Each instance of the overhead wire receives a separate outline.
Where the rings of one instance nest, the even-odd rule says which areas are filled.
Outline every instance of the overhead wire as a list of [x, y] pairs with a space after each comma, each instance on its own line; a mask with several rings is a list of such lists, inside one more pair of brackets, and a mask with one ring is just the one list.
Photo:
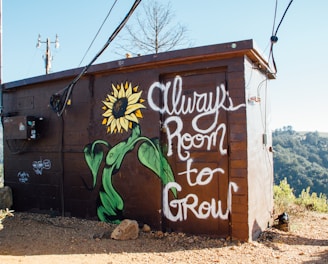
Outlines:
[[277, 33], [285, 17], [287, 12], [291, 5], [293, 1], [294, 0], [290, 0], [290, 1], [284, 12], [276, 29], [274, 29], [275, 25], [276, 18], [277, 12], [278, 0], [276, 0], [274, 18], [273, 28], [272, 31], [272, 35], [270, 39], [271, 43], [269, 57], [269, 62], [271, 57], [272, 61], [272, 62], [274, 69], [274, 73], [277, 73], [277, 68], [276, 63], [274, 58], [273, 49], [274, 44], [278, 41]]
[[117, 0], [115, 0], [110, 9], [101, 25], [93, 39], [85, 53], [78, 66], [82, 66], [81, 65], [86, 56], [93, 44], [100, 32], [103, 26], [107, 20], [113, 9], [117, 2]]
[[[287, 12], [291, 5], [293, 1], [294, 0], [291, 0], [286, 8], [280, 21], [276, 29], [275, 28], [277, 14], [278, 4], [278, 0], [276, 0], [275, 7], [273, 24], [271, 37], [270, 38], [270, 50], [268, 58], [269, 63], [271, 58], [274, 69], [274, 74], [278, 73], [277, 72], [277, 68], [276, 63], [274, 58], [273, 49], [274, 44], [278, 41], [278, 36], [277, 38], [278, 31], [285, 17]], [[267, 134], [267, 116], [268, 90], [267, 92], [268, 84], [268, 75], [266, 75], [264, 79], [258, 85], [257, 89], [257, 93], [260, 97], [260, 91], [264, 85], [265, 90], [264, 93], [265, 93], [264, 104], [264, 116], [263, 118], [262, 108], [260, 107], [261, 114], [262, 120], [262, 124], [264, 131], [263, 137], [268, 135]], [[270, 152], [269, 148], [266, 152], [267, 156], [266, 155], [268, 162], [264, 162], [267, 166], [267, 170], [268, 170], [272, 171], [273, 167], [272, 159], [271, 158], [269, 152]], [[273, 185], [273, 178], [270, 178], [270, 184]], [[272, 195], [272, 188], [271, 190], [271, 197]], [[268, 205], [268, 202], [266, 198], [266, 202]]]
[[60, 91], [52, 95], [50, 99], [50, 105], [52, 109], [56, 112], [58, 116], [62, 115], [64, 111], [73, 89], [75, 85], [83, 75], [87, 72], [90, 67], [106, 49], [122, 29], [125, 25], [139, 4], [140, 4], [141, 0], [135, 0], [135, 1], [129, 11], [125, 17], [111, 35], [106, 42], [102, 48], [95, 56], [82, 70], [79, 75], [76, 76], [70, 84]]

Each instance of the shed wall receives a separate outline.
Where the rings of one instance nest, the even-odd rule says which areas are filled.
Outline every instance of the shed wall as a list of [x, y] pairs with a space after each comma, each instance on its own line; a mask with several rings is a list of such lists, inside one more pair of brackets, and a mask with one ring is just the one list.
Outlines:
[[[91, 218], [115, 222], [123, 218], [132, 218], [158, 229], [224, 237], [230, 236], [243, 240], [248, 240], [258, 231], [250, 226], [257, 220], [261, 229], [269, 217], [265, 211], [271, 205], [255, 203], [263, 193], [254, 191], [259, 187], [255, 163], [267, 163], [271, 158], [265, 151], [257, 152], [263, 145], [258, 142], [258, 136], [264, 133], [255, 120], [259, 113], [248, 105], [247, 100], [249, 93], [246, 83], [252, 85], [254, 80], [246, 80], [250, 70], [258, 75], [258, 70], [248, 67], [252, 63], [262, 63], [254, 54], [252, 41], [241, 41], [236, 45], [224, 44], [129, 59], [111, 63], [93, 66], [74, 88], [70, 102], [61, 116], [57, 116], [49, 106], [49, 98], [68, 84], [77, 70], [8, 85], [4, 87], [4, 106], [6, 114], [4, 121], [5, 183], [13, 188], [15, 211], [31, 210], [52, 211], [60, 214]], [[8, 137], [12, 131], [23, 128], [12, 125], [10, 118], [18, 119], [27, 116], [38, 117], [38, 140]], [[266, 179], [259, 184], [267, 190], [271, 189], [270, 172], [262, 170]]]
[[252, 62], [246, 58], [245, 61], [245, 85], [247, 105], [246, 109], [247, 113], [247, 130], [248, 138], [247, 142], [248, 146], [247, 150], [248, 160], [247, 158], [248, 178], [247, 176], [249, 198], [248, 213], [249, 237], [256, 238], [265, 229], [272, 224], [273, 210], [273, 168], [272, 141], [270, 125], [270, 96], [268, 87], [267, 76], [261, 72], [253, 70], [254, 66]]

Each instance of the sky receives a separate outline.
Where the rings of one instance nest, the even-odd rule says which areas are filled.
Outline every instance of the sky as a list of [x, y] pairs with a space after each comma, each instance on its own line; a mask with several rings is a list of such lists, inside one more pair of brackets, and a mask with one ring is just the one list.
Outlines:
[[[134, 0], [118, 0], [97, 38], [82, 62], [85, 53], [113, 4], [115, 0], [59, 0], [55, 1], [43, 0], [2, 0], [2, 83], [10, 82], [45, 74], [45, 68], [43, 57], [46, 45], [43, 43], [40, 48], [36, 48], [39, 33], [43, 42], [49, 38], [53, 43], [58, 33], [60, 46], [57, 50], [51, 43], [53, 59], [51, 72], [58, 72], [87, 65], [100, 49], [131, 7]], [[278, 31], [278, 41], [274, 46], [274, 56], [277, 67], [277, 78], [269, 82], [268, 87], [271, 98], [271, 130], [290, 126], [297, 131], [311, 131], [328, 132], [328, 92], [326, 80], [328, 57], [328, 35], [326, 27], [328, 26], [328, 0], [294, 0], [291, 5]], [[276, 0], [205, 0], [201, 1], [189, 0], [160, 0], [164, 3], [171, 2], [171, 8], [175, 15], [174, 22], [183, 24], [188, 30], [187, 35], [194, 47], [250, 39], [254, 40], [262, 54], [267, 57], [273, 28]], [[113, 42], [94, 64], [121, 59], [115, 51]], [[278, 0], [275, 26], [277, 26], [290, 0]], [[149, 0], [143, 0], [135, 12], [141, 12], [143, 7]]]

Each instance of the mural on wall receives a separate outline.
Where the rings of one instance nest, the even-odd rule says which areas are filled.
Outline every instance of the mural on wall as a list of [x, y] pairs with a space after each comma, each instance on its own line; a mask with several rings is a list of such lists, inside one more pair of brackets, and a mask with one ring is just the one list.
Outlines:
[[[193, 167], [192, 150], [202, 149], [206, 151], [218, 151], [219, 155], [223, 156], [227, 155], [227, 150], [224, 145], [227, 130], [226, 123], [220, 123], [219, 118], [223, 111], [235, 111], [247, 105], [243, 104], [235, 105], [223, 83], [202, 93], [192, 91], [186, 95], [183, 94], [183, 80], [181, 76], [175, 76], [174, 81], [160, 82], [155, 82], [149, 87], [147, 102], [151, 110], [158, 112], [165, 117], [162, 124], [167, 136], [167, 158], [175, 154], [185, 165], [185, 169], [174, 175], [170, 165], [164, 155], [158, 138], [149, 138], [142, 136], [139, 121], [142, 116], [141, 109], [147, 108], [142, 104], [146, 101], [141, 98], [142, 91], [138, 91], [139, 87], [127, 82], [116, 85], [112, 84], [112, 93], [107, 95], [103, 103], [102, 125], [105, 125], [107, 134], [131, 132], [129, 137], [113, 146], [105, 140], [97, 140], [85, 146], [84, 151], [86, 161], [92, 173], [93, 179], [93, 188], [96, 184], [99, 170], [103, 161], [105, 162], [102, 173], [102, 189], [99, 194], [102, 205], [98, 207], [97, 213], [100, 220], [117, 223], [121, 220], [125, 202], [112, 185], [112, 177], [119, 171], [125, 156], [138, 145], [138, 158], [141, 164], [153, 171], [160, 179], [164, 187], [162, 195], [163, 199], [163, 213], [166, 218], [173, 222], [188, 220], [188, 214], [192, 214], [198, 219], [218, 218], [227, 221], [232, 210], [232, 194], [238, 191], [238, 185], [234, 182], [229, 182], [227, 186], [225, 204], [216, 197], [211, 197], [206, 201], [201, 201], [196, 192], [189, 193], [184, 197], [177, 197], [184, 187], [177, 183], [175, 177], [185, 177], [188, 185], [192, 188], [213, 184], [215, 178], [226, 174], [225, 169], [218, 167], [204, 167], [200, 169]], [[184, 115], [191, 115], [191, 129], [184, 131]], [[157, 98], [160, 93], [163, 101], [159, 104]], [[177, 142], [176, 149], [172, 147], [172, 141]], [[169, 198], [169, 193], [173, 194], [173, 200]], [[203, 119], [212, 121], [203, 123]], [[103, 153], [105, 147], [108, 153]]]
[[[106, 132], [111, 134], [116, 133], [131, 132], [130, 136], [126, 139], [113, 146], [105, 140], [97, 140], [85, 146], [84, 153], [86, 162], [91, 171], [93, 178], [93, 188], [96, 184], [99, 170], [104, 157], [103, 146], [108, 150], [105, 159], [105, 164], [102, 173], [102, 185], [103, 189], [99, 192], [101, 203], [97, 210], [97, 215], [101, 221], [117, 223], [121, 220], [124, 207], [124, 202], [121, 196], [115, 189], [112, 183], [112, 178], [114, 174], [118, 172], [126, 155], [130, 152], [138, 145], [137, 155], [141, 164], [153, 171], [159, 178], [164, 186], [175, 181], [171, 167], [162, 153], [160, 144], [158, 138], [148, 138], [141, 135], [141, 129], [139, 124], [139, 120], [142, 116], [141, 109], [147, 108], [142, 104], [146, 101], [141, 98], [142, 91], [138, 91], [139, 87], [133, 85], [129, 82], [124, 82], [116, 85], [112, 84], [112, 92], [102, 101], [103, 105], [103, 119], [102, 123], [106, 128]], [[172, 187], [170, 190], [175, 197], [177, 196], [176, 189]]]
[[[214, 175], [221, 175], [225, 174], [225, 170], [219, 167], [216, 168], [204, 167], [200, 170], [192, 167], [193, 161], [191, 157], [191, 150], [204, 149], [208, 151], [215, 149], [218, 150], [221, 156], [227, 155], [227, 149], [224, 148], [224, 142], [226, 135], [227, 128], [225, 123], [219, 123], [219, 118], [222, 111], [235, 111], [247, 105], [243, 104], [235, 105], [224, 84], [220, 84], [213, 90], [208, 90], [202, 94], [196, 91], [183, 95], [183, 77], [176, 75], [173, 81], [167, 81], [166, 83], [158, 82], [153, 83], [149, 88], [147, 101], [151, 109], [158, 112], [166, 117], [163, 123], [163, 126], [166, 132], [168, 144], [167, 157], [174, 155], [172, 142], [175, 140], [176, 150], [178, 158], [186, 164], [186, 170], [178, 172], [177, 176], [186, 178], [189, 187], [212, 185]], [[163, 191], [163, 212], [165, 217], [173, 222], [182, 221], [186, 221], [188, 217], [188, 213], [193, 214], [197, 219], [218, 218], [223, 220], [227, 220], [230, 212], [232, 212], [232, 193], [238, 191], [238, 185], [234, 182], [229, 182], [227, 193], [227, 203], [225, 212], [222, 208], [222, 201], [215, 198], [210, 198], [210, 201], [200, 201], [196, 193], [189, 193], [185, 197], [177, 199], [177, 196], [169, 202], [169, 192], [172, 188], [178, 192], [182, 191], [183, 186], [176, 182], [171, 182], [166, 185]], [[192, 115], [191, 128], [188, 132], [183, 132], [185, 115]], [[162, 94], [162, 104], [158, 106], [153, 94]], [[202, 123], [202, 119], [210, 119], [212, 122]], [[207, 127], [201, 124], [207, 124]]]

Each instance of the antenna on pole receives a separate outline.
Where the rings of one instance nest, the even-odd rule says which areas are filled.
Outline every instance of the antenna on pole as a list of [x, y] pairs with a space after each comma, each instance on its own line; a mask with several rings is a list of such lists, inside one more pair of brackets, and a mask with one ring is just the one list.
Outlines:
[[43, 57], [45, 64], [46, 74], [49, 74], [50, 72], [51, 67], [51, 63], [53, 59], [53, 58], [51, 55], [50, 44], [55, 44], [55, 48], [59, 48], [59, 41], [58, 36], [56, 33], [56, 37], [55, 41], [52, 42], [48, 37], [45, 42], [41, 40], [41, 35], [39, 34], [37, 43], [36, 47], [39, 48], [41, 47], [41, 43], [45, 43], [46, 45], [46, 51], [44, 56]]

